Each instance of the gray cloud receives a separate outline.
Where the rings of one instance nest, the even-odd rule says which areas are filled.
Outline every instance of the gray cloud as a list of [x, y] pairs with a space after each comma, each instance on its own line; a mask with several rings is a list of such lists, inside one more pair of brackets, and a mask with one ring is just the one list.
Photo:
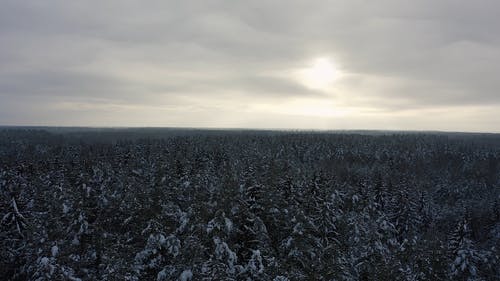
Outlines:
[[[500, 23], [496, 12], [500, 7], [498, 1], [429, 1], [363, 1], [301, 1], [297, 0], [239, 1], [119, 1], [71, 2], [59, 0], [39, 1], [23, 1], [3, 0], [0, 12], [0, 115], [2, 124], [43, 122], [56, 125], [62, 109], [52, 104], [65, 104], [64, 112], [70, 114], [75, 125], [98, 124], [101, 117], [109, 124], [123, 124], [121, 112], [134, 108], [137, 118], [141, 118], [140, 109], [163, 107], [178, 116], [164, 119], [164, 125], [176, 125], [185, 116], [191, 126], [206, 125], [206, 116], [213, 114], [213, 127], [226, 117], [234, 118], [234, 112], [256, 104], [281, 104], [300, 99], [329, 100], [341, 107], [361, 113], [356, 118], [367, 112], [379, 112], [386, 123], [397, 118], [401, 112], [415, 110], [436, 110], [460, 112], [467, 108], [488, 107], [489, 114], [474, 119], [478, 126], [500, 117], [491, 107], [500, 108], [500, 80], [496, 77], [500, 70], [500, 34], [494, 30]], [[308, 61], [320, 56], [329, 56], [339, 64], [343, 75], [329, 91], [310, 90], [292, 75], [293, 71], [306, 66]], [[272, 112], [266, 112], [277, 126], [293, 127], [296, 122]], [[233, 125], [259, 127], [258, 119], [250, 116]], [[422, 124], [412, 123], [409, 128], [424, 127], [429, 122], [422, 117]], [[14, 112], [29, 111], [25, 118], [20, 120]], [[106, 103], [110, 106], [105, 116], [99, 114]], [[376, 127], [368, 117], [365, 127]], [[499, 127], [490, 126], [488, 130], [499, 131]], [[474, 130], [473, 123], [463, 130]], [[145, 119], [137, 123], [147, 125], [149, 121]], [[334, 121], [331, 126], [344, 126]], [[89, 113], [82, 114], [82, 107]]]

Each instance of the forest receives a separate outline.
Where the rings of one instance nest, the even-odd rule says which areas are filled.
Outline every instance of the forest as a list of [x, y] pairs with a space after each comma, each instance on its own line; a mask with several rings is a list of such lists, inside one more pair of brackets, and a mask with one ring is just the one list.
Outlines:
[[318, 280], [500, 280], [500, 135], [427, 132], [345, 132], [155, 129], [7, 128], [0, 128], [0, 280], [181, 280], [270, 280], [275, 281]]

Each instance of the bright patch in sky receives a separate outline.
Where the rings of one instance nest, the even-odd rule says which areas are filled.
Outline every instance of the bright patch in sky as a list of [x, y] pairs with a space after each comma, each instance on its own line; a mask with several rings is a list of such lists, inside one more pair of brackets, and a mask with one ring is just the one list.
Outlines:
[[311, 66], [300, 71], [300, 78], [301, 82], [307, 87], [311, 89], [320, 90], [325, 90], [329, 88], [338, 76], [339, 72], [337, 68], [330, 59], [326, 58], [318, 58], [313, 61]]

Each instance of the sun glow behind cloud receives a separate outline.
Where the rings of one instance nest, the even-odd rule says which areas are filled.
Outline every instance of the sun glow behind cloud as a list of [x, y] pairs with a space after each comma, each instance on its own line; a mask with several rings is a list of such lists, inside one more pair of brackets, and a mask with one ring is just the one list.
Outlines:
[[303, 69], [299, 70], [298, 74], [299, 78], [299, 81], [307, 87], [314, 90], [325, 90], [329, 88], [340, 75], [340, 72], [338, 68], [329, 58], [325, 57], [319, 57], [314, 60], [311, 65]]

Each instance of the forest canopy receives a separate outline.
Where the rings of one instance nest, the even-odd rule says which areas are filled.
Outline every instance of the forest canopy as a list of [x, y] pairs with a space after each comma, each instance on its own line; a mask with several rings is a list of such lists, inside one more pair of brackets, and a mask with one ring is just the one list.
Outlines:
[[168, 129], [2, 128], [0, 135], [0, 279], [5, 280], [377, 280], [499, 280], [500, 214], [500, 136], [492, 134], [374, 132], [322, 132]]

